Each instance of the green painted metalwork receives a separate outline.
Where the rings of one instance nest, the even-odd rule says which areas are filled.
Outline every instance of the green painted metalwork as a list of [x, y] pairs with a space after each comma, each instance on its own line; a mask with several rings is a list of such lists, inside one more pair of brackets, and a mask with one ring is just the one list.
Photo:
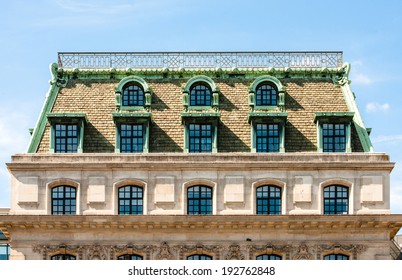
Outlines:
[[354, 112], [353, 120], [356, 131], [363, 148], [364, 152], [375, 152], [367, 130], [365, 126], [357, 105], [355, 100], [355, 96], [350, 87], [350, 82], [349, 77], [350, 69], [351, 67], [349, 63], [345, 63], [342, 68], [343, 69], [343, 73], [341, 77], [338, 82], [340, 84], [342, 93], [343, 93], [346, 103], [348, 107], [349, 111]]
[[[250, 111], [259, 110], [274, 110], [278, 108], [278, 107], [282, 110], [284, 109], [285, 103], [285, 94], [286, 92], [284, 87], [280, 81], [275, 77], [267, 75], [263, 75], [256, 78], [249, 88], [249, 92], [248, 99], [249, 103]], [[262, 83], [266, 83], [266, 82], [274, 85], [278, 91], [278, 101], [277, 106], [260, 106], [256, 105], [255, 98], [255, 94], [257, 90], [258, 85]]]
[[[123, 110], [128, 110], [126, 111], [135, 110], [151, 110], [152, 92], [146, 81], [142, 78], [138, 76], [134, 76], [132, 75], [122, 79], [117, 86], [115, 92], [116, 111]], [[144, 106], [123, 106], [122, 103], [122, 94], [124, 86], [128, 83], [133, 83], [131, 82], [138, 83], [143, 88], [145, 97], [145, 102]], [[116, 71], [115, 68], [114, 71]]]
[[46, 128], [47, 118], [46, 114], [51, 112], [56, 100], [59, 91], [62, 86], [65, 86], [66, 81], [59, 78], [58, 70], [58, 66], [55, 62], [49, 66], [52, 78], [49, 82], [50, 83], [50, 87], [46, 96], [45, 102], [41, 110], [41, 112], [37, 121], [31, 137], [30, 142], [28, 148], [28, 153], [35, 153], [38, 149]]

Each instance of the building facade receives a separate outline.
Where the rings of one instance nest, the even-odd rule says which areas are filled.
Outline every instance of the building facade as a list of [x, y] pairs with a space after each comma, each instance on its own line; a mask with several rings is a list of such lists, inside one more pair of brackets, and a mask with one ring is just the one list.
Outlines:
[[350, 65], [342, 62], [342, 52], [301, 52], [205, 53], [59, 53], [59, 62], [51, 65], [52, 80], [48, 94], [31, 139], [28, 153], [13, 155], [7, 166], [11, 176], [11, 206], [8, 215], [0, 216], [0, 228], [9, 239], [11, 248], [10, 259], [298, 259], [391, 259], [390, 242], [402, 225], [402, 215], [390, 214], [390, 174], [394, 165], [387, 154], [374, 152], [369, 136], [356, 104], [349, 78]]

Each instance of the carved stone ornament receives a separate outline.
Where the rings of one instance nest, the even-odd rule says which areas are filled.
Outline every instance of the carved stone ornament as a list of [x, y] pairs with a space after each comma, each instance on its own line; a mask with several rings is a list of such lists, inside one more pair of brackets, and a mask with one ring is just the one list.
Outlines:
[[310, 253], [309, 252], [309, 247], [305, 244], [304, 243], [299, 246], [297, 253], [294, 257], [295, 260], [311, 260], [313, 259], [313, 255]]
[[229, 252], [228, 253], [225, 258], [227, 260], [244, 260], [245, 258], [242, 252], [241, 253], [240, 246], [238, 245], [230, 245], [228, 249]]
[[156, 257], [157, 260], [171, 260], [175, 259], [172, 253], [170, 252], [170, 248], [167, 242], [162, 242], [160, 248], [159, 247], [159, 252]]
[[341, 244], [325, 244], [323, 245], [318, 245], [317, 259], [322, 259], [323, 255], [332, 254], [345, 254], [350, 256], [353, 260], [357, 260], [357, 256], [362, 253], [367, 249], [367, 246], [363, 245], [357, 245], [347, 244], [349, 245]]
[[249, 259], [251, 260], [255, 259], [259, 255], [266, 254], [270, 255], [271, 254], [282, 256], [283, 259], [290, 259], [290, 256], [291, 246], [290, 246], [286, 244], [268, 244], [264, 246], [253, 245], [249, 246], [248, 245], [249, 251]]
[[195, 254], [204, 254], [213, 256], [214, 261], [215, 260], [219, 260], [220, 258], [220, 252], [222, 249], [222, 247], [217, 245], [215, 246], [211, 246], [199, 244], [195, 244], [197, 245], [181, 245], [175, 246], [175, 247], [179, 253], [179, 259], [186, 259], [186, 257]]

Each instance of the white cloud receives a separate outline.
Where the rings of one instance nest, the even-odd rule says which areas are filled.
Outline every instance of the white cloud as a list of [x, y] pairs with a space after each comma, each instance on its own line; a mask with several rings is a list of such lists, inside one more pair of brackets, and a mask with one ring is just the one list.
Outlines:
[[369, 102], [371, 103], [366, 104], [366, 112], [369, 113], [383, 112], [387, 112], [390, 108], [390, 105], [387, 103], [382, 104], [374, 102]]
[[372, 142], [375, 143], [383, 143], [388, 142], [386, 143], [394, 142], [392, 143], [402, 141], [402, 135], [388, 135], [386, 136], [378, 136], [372, 139]]
[[365, 86], [370, 85], [375, 82], [374, 81], [374, 80], [368, 76], [365, 72], [366, 72], [364, 68], [364, 63], [361, 61], [355, 61], [351, 63], [352, 70], [351, 68], [351, 80], [354, 84], [363, 85]]

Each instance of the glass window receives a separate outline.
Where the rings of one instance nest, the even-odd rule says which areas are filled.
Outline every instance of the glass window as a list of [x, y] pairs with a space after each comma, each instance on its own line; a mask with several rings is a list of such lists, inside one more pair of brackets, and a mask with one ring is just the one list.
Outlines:
[[10, 248], [8, 244], [3, 244], [5, 245], [0, 245], [0, 260], [8, 260], [9, 258], [10, 252]]
[[257, 256], [256, 259], [259, 260], [282, 260], [282, 257], [278, 255], [272, 254], [264, 254]]
[[346, 125], [344, 124], [337, 124], [325, 123], [322, 125], [323, 145], [323, 151], [326, 152], [345, 152], [346, 150]]
[[76, 153], [78, 149], [79, 139], [79, 128], [77, 124], [55, 124], [55, 153]]
[[209, 87], [202, 83], [198, 83], [194, 85], [193, 85], [190, 90], [190, 106], [211, 106], [212, 104], [212, 96], [211, 91]]
[[118, 256], [118, 260], [143, 260], [143, 257], [139, 255], [133, 254], [126, 254], [124, 255]]
[[256, 99], [256, 105], [259, 106], [276, 106], [277, 104], [277, 96], [278, 96], [276, 88], [271, 85], [267, 83], [261, 83], [256, 89], [256, 95], [255, 93]]
[[120, 127], [120, 151], [123, 153], [139, 153], [143, 152], [144, 140], [144, 125], [140, 124], [121, 124]]
[[256, 191], [257, 214], [281, 214], [281, 188], [276, 186], [265, 185], [267, 186], [262, 186], [257, 188]]
[[324, 260], [349, 260], [349, 256], [341, 254], [329, 254], [324, 256]]
[[74, 255], [66, 254], [57, 254], [59, 255], [55, 255], [51, 257], [51, 260], [76, 260], [76, 257]]
[[256, 151], [259, 152], [279, 152], [280, 148], [279, 124], [256, 124], [255, 128], [256, 130]]
[[212, 257], [208, 255], [202, 254], [195, 254], [193, 255], [189, 256], [188, 255], [187, 260], [212, 260]]
[[349, 208], [348, 202], [349, 194], [348, 196], [349, 191], [348, 187], [341, 186], [337, 185], [333, 185], [324, 188], [324, 214], [348, 214], [348, 206]]
[[189, 134], [189, 152], [192, 153], [213, 152], [212, 151], [213, 134], [212, 130], [213, 128], [212, 124], [189, 124], [189, 128], [188, 126], [189, 131], [188, 136]]
[[128, 215], [132, 214], [139, 215], [143, 214], [143, 190], [141, 187], [133, 186], [123, 186], [125, 187], [120, 187], [118, 191], [118, 211], [120, 215]]
[[187, 191], [187, 208], [188, 214], [194, 215], [201, 214], [212, 214], [212, 189], [211, 187], [203, 186], [192, 186], [194, 187], [189, 187]]
[[76, 188], [68, 186], [60, 186], [52, 188], [52, 215], [72, 215], [76, 214]]
[[125, 106], [144, 106], [144, 93], [143, 89], [139, 85], [131, 83], [129, 83], [123, 88], [122, 101], [122, 105]]

